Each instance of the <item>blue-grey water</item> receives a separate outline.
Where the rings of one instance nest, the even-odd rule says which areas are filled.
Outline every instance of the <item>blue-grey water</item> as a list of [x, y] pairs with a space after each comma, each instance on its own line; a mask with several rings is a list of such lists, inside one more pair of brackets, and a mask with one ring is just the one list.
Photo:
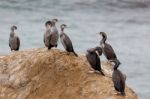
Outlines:
[[[105, 31], [108, 35], [108, 41], [113, 47], [118, 57], [123, 64], [119, 67], [123, 72], [127, 74], [127, 84], [136, 91], [140, 99], [150, 99], [150, 59], [150, 0], [0, 0], [0, 54], [5, 54], [10, 53], [10, 48], [9, 50], [8, 42], [10, 31], [10, 25], [17, 25], [18, 27], [17, 33], [21, 40], [21, 50], [33, 48], [37, 48], [44, 47], [43, 40], [43, 34], [45, 30], [44, 23], [48, 20], [54, 18], [59, 18], [58, 26], [63, 23], [65, 23], [70, 27], [64, 31], [69, 35], [72, 40], [74, 47], [77, 52], [85, 52], [87, 48], [92, 47], [99, 45], [99, 42], [101, 38], [97, 33], [101, 31]], [[58, 48], [63, 49], [62, 45], [59, 44]], [[105, 59], [103, 56], [103, 60]]]

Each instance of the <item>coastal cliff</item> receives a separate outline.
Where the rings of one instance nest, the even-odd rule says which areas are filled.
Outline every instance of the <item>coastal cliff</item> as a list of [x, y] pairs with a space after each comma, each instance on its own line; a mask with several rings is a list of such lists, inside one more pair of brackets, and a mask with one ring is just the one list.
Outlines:
[[50, 51], [45, 48], [41, 48], [39, 49], [35, 49], [23, 51], [16, 52], [12, 52], [8, 55], [2, 56], [0, 58], [0, 99], [138, 99], [136, 94], [135, 94], [133, 90], [126, 86], [126, 95], [125, 97], [118, 95], [114, 94], [117, 92], [114, 89], [111, 77], [112, 70], [110, 65], [106, 62], [102, 62], [102, 67], [106, 76], [103, 76], [97, 73], [93, 73], [89, 72], [90, 70], [90, 66], [87, 61], [85, 56], [83, 55], [79, 55], [79, 57], [76, 57], [72, 54], [67, 54], [66, 52], [56, 49], [51, 49]]

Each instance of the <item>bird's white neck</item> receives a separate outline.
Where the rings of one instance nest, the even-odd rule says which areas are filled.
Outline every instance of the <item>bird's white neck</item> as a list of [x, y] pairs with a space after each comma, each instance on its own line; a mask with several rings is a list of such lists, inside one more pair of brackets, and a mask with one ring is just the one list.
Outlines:
[[14, 31], [11, 31], [10, 36], [13, 37], [16, 35]]
[[50, 25], [46, 26], [46, 31], [48, 31], [52, 28], [49, 26]]

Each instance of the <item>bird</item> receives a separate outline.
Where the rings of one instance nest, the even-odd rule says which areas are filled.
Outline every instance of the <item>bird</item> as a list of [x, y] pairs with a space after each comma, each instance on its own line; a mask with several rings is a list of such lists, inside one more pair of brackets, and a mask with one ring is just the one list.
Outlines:
[[61, 42], [63, 46], [67, 52], [71, 52], [74, 53], [75, 56], [78, 56], [74, 50], [73, 47], [72, 43], [70, 39], [67, 35], [67, 34], [64, 33], [64, 28], [68, 27], [67, 26], [66, 24], [63, 24], [59, 27], [61, 28], [60, 37]]
[[112, 76], [112, 80], [114, 85], [115, 90], [119, 92], [120, 92], [121, 95], [125, 96], [125, 87], [126, 75], [121, 72], [118, 68], [121, 63], [120, 62], [118, 59], [114, 59], [116, 60], [111, 60], [109, 61], [114, 63], [114, 64]]
[[50, 36], [52, 23], [51, 21], [48, 21], [45, 23], [46, 31], [44, 34], [44, 40], [43, 38], [45, 46], [48, 48], [50, 45]]
[[107, 36], [105, 32], [103, 32], [98, 33], [102, 36], [102, 40], [100, 42], [100, 46], [102, 47], [103, 53], [107, 59], [108, 60], [112, 60], [117, 59], [117, 57], [111, 45], [107, 43], [106, 44]]
[[101, 68], [101, 62], [99, 57], [102, 53], [102, 51], [101, 47], [94, 47], [96, 48], [91, 48], [87, 50], [86, 57], [89, 63], [94, 70], [99, 71], [104, 77], [104, 74]]
[[13, 25], [12, 27], [11, 25], [11, 30], [9, 40], [9, 46], [12, 52], [13, 51], [19, 51], [20, 45], [20, 40], [18, 36], [16, 35], [15, 30], [17, 30], [17, 26]]
[[55, 25], [58, 20], [59, 19], [52, 19], [51, 23], [52, 23], [50, 35], [50, 46], [49, 44], [48, 49], [51, 49], [53, 47], [57, 47], [58, 39], [59, 39], [59, 35], [57, 27]]

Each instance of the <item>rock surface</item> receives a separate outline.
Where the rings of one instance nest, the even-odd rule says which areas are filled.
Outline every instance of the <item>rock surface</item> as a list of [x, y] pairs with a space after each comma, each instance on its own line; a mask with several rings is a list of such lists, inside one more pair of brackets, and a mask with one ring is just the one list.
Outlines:
[[104, 73], [108, 75], [104, 77], [97, 73], [92, 73], [88, 71], [90, 71], [90, 67], [84, 55], [79, 55], [79, 57], [75, 57], [73, 54], [69, 54], [69, 55], [65, 52], [61, 51], [57, 49], [53, 49], [49, 51], [45, 48], [40, 48], [42, 49], [35, 49], [17, 52], [11, 52], [11, 54], [3, 56], [0, 57], [0, 99], [138, 99], [136, 94], [131, 89], [126, 86], [126, 95], [125, 97], [118, 95], [114, 94], [117, 92], [114, 89], [112, 81], [110, 77], [107, 76], [111, 76], [111, 66], [105, 62], [102, 62], [102, 68], [104, 69]]

